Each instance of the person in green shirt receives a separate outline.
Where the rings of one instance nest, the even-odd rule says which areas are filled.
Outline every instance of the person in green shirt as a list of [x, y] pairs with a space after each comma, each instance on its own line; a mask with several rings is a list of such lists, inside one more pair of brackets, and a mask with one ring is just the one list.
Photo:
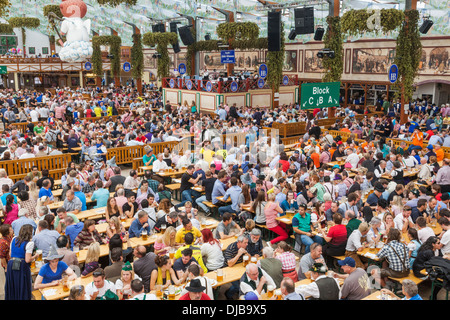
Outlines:
[[[313, 186], [317, 191], [316, 197], [319, 202], [323, 202], [323, 197], [326, 191], [324, 187], [319, 181], [320, 181], [320, 177], [317, 175], [313, 175], [310, 177], [311, 183]], [[312, 189], [311, 191], [313, 193], [314, 193]]]
[[64, 223], [65, 218], [68, 216], [72, 217], [75, 224], [79, 222], [79, 220], [75, 214], [66, 212], [66, 210], [62, 207], [61, 207], [57, 209], [57, 215], [54, 222], [54, 226], [55, 230], [61, 233], [61, 232], [65, 230], [66, 225]]
[[152, 165], [155, 160], [157, 159], [155, 155], [153, 154], [153, 150], [151, 147], [143, 157], [143, 160], [144, 166], [148, 166]]
[[35, 126], [33, 130], [35, 134], [40, 135], [44, 130], [44, 128], [41, 122], [39, 122], [37, 126]]
[[382, 106], [385, 113], [387, 113], [388, 108], [389, 110], [390, 104], [390, 103], [387, 96], [385, 96], [384, 99], [383, 104]]
[[313, 234], [311, 228], [311, 214], [305, 211], [308, 209], [306, 204], [299, 204], [299, 212], [292, 219], [292, 226], [295, 236], [295, 241], [300, 245], [303, 243], [305, 246], [305, 254], [310, 253], [310, 247], [314, 242], [318, 243], [322, 245], [323, 243], [323, 238], [319, 236]]
[[350, 236], [353, 231], [358, 229], [362, 221], [356, 218], [356, 217], [355, 213], [351, 210], [347, 210], [345, 213], [345, 215], [347, 219], [348, 222], [346, 226], [347, 232], [347, 238]]

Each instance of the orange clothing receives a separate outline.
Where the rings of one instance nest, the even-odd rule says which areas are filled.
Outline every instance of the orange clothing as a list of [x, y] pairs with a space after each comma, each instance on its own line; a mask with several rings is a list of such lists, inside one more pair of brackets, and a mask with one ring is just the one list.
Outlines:
[[331, 148], [329, 149], [330, 155], [330, 160], [332, 158], [334, 153], [336, 150], [336, 148]]
[[440, 149], [434, 151], [436, 155], [436, 158], [438, 162], [442, 161], [444, 158], [444, 151], [441, 147]]
[[423, 132], [418, 132], [420, 133], [413, 133], [412, 140], [413, 145], [414, 145], [418, 146], [423, 147]]
[[315, 152], [310, 155], [312, 156], [310, 156], [313, 161], [316, 168], [319, 168], [320, 166], [320, 155], [317, 153]]
[[345, 132], [351, 133], [351, 131], [347, 128], [343, 127], [345, 128], [340, 129], [340, 131]]

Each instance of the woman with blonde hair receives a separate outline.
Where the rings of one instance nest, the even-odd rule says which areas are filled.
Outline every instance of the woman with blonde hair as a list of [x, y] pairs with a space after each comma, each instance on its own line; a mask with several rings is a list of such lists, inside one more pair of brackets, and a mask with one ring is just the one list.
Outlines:
[[394, 217], [403, 212], [403, 199], [401, 196], [397, 196], [397, 195], [393, 197], [391, 204], [391, 210], [394, 215]]
[[114, 234], [118, 234], [122, 239], [125, 237], [126, 233], [126, 231], [124, 227], [116, 216], [114, 216], [109, 219], [109, 220], [106, 232], [107, 234], [107, 240], [111, 239]]
[[179, 247], [175, 240], [176, 233], [176, 229], [174, 227], [170, 226], [166, 229], [166, 230], [164, 234], [160, 235], [156, 240], [154, 244], [154, 253], [158, 255], [163, 255], [167, 254], [170, 249], [175, 249]]
[[100, 245], [98, 242], [94, 242], [89, 245], [86, 257], [85, 263], [85, 267], [81, 275], [82, 278], [90, 276], [96, 269], [100, 267], [99, 261], [100, 255]]
[[36, 183], [37, 182], [31, 181], [29, 183], [29, 189], [28, 194], [29, 192], [29, 198], [37, 201], [39, 197], [39, 189]]
[[115, 282], [116, 293], [119, 297], [120, 300], [126, 300], [131, 294], [131, 283], [134, 279], [138, 279], [141, 280], [141, 278], [136, 275], [130, 262], [126, 262], [122, 267], [121, 274], [120, 278]]

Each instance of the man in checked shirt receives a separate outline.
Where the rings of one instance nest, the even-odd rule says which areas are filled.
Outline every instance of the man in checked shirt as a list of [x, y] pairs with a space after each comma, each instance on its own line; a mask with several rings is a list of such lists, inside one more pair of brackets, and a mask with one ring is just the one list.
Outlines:
[[401, 278], [406, 277], [410, 274], [409, 263], [408, 249], [405, 244], [401, 242], [401, 232], [397, 229], [391, 228], [388, 233], [386, 243], [381, 249], [377, 255], [378, 259], [387, 258], [383, 261], [383, 265], [379, 276], [377, 269], [372, 270], [371, 274], [374, 276], [375, 280], [379, 282], [382, 287], [386, 287], [386, 278], [388, 277]]

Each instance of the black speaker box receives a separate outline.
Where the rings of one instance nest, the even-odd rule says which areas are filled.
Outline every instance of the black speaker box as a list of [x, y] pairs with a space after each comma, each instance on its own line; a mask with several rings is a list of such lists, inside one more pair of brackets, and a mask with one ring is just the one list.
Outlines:
[[294, 10], [295, 24], [295, 28], [296, 34], [300, 35], [301, 34], [309, 34], [314, 33], [314, 8], [312, 7], [307, 7], [303, 8], [297, 8]]
[[276, 12], [272, 12], [268, 12], [268, 51], [280, 51], [281, 47], [281, 13], [280, 11]]
[[433, 21], [429, 20], [425, 20], [419, 29], [420, 33], [425, 34], [427, 33], [432, 26], [433, 25]]
[[314, 39], [314, 40], [319, 41], [321, 41], [323, 37], [324, 33], [324, 28], [320, 27], [318, 27], [315, 32]]
[[194, 42], [195, 44], [195, 40], [189, 28], [190, 27], [185, 26], [183, 27], [178, 28], [178, 32], [182, 41], [185, 46], [192, 45]]
[[295, 29], [291, 29], [290, 34], [289, 32], [288, 39], [290, 40], [294, 40], [296, 36], [296, 34]]

